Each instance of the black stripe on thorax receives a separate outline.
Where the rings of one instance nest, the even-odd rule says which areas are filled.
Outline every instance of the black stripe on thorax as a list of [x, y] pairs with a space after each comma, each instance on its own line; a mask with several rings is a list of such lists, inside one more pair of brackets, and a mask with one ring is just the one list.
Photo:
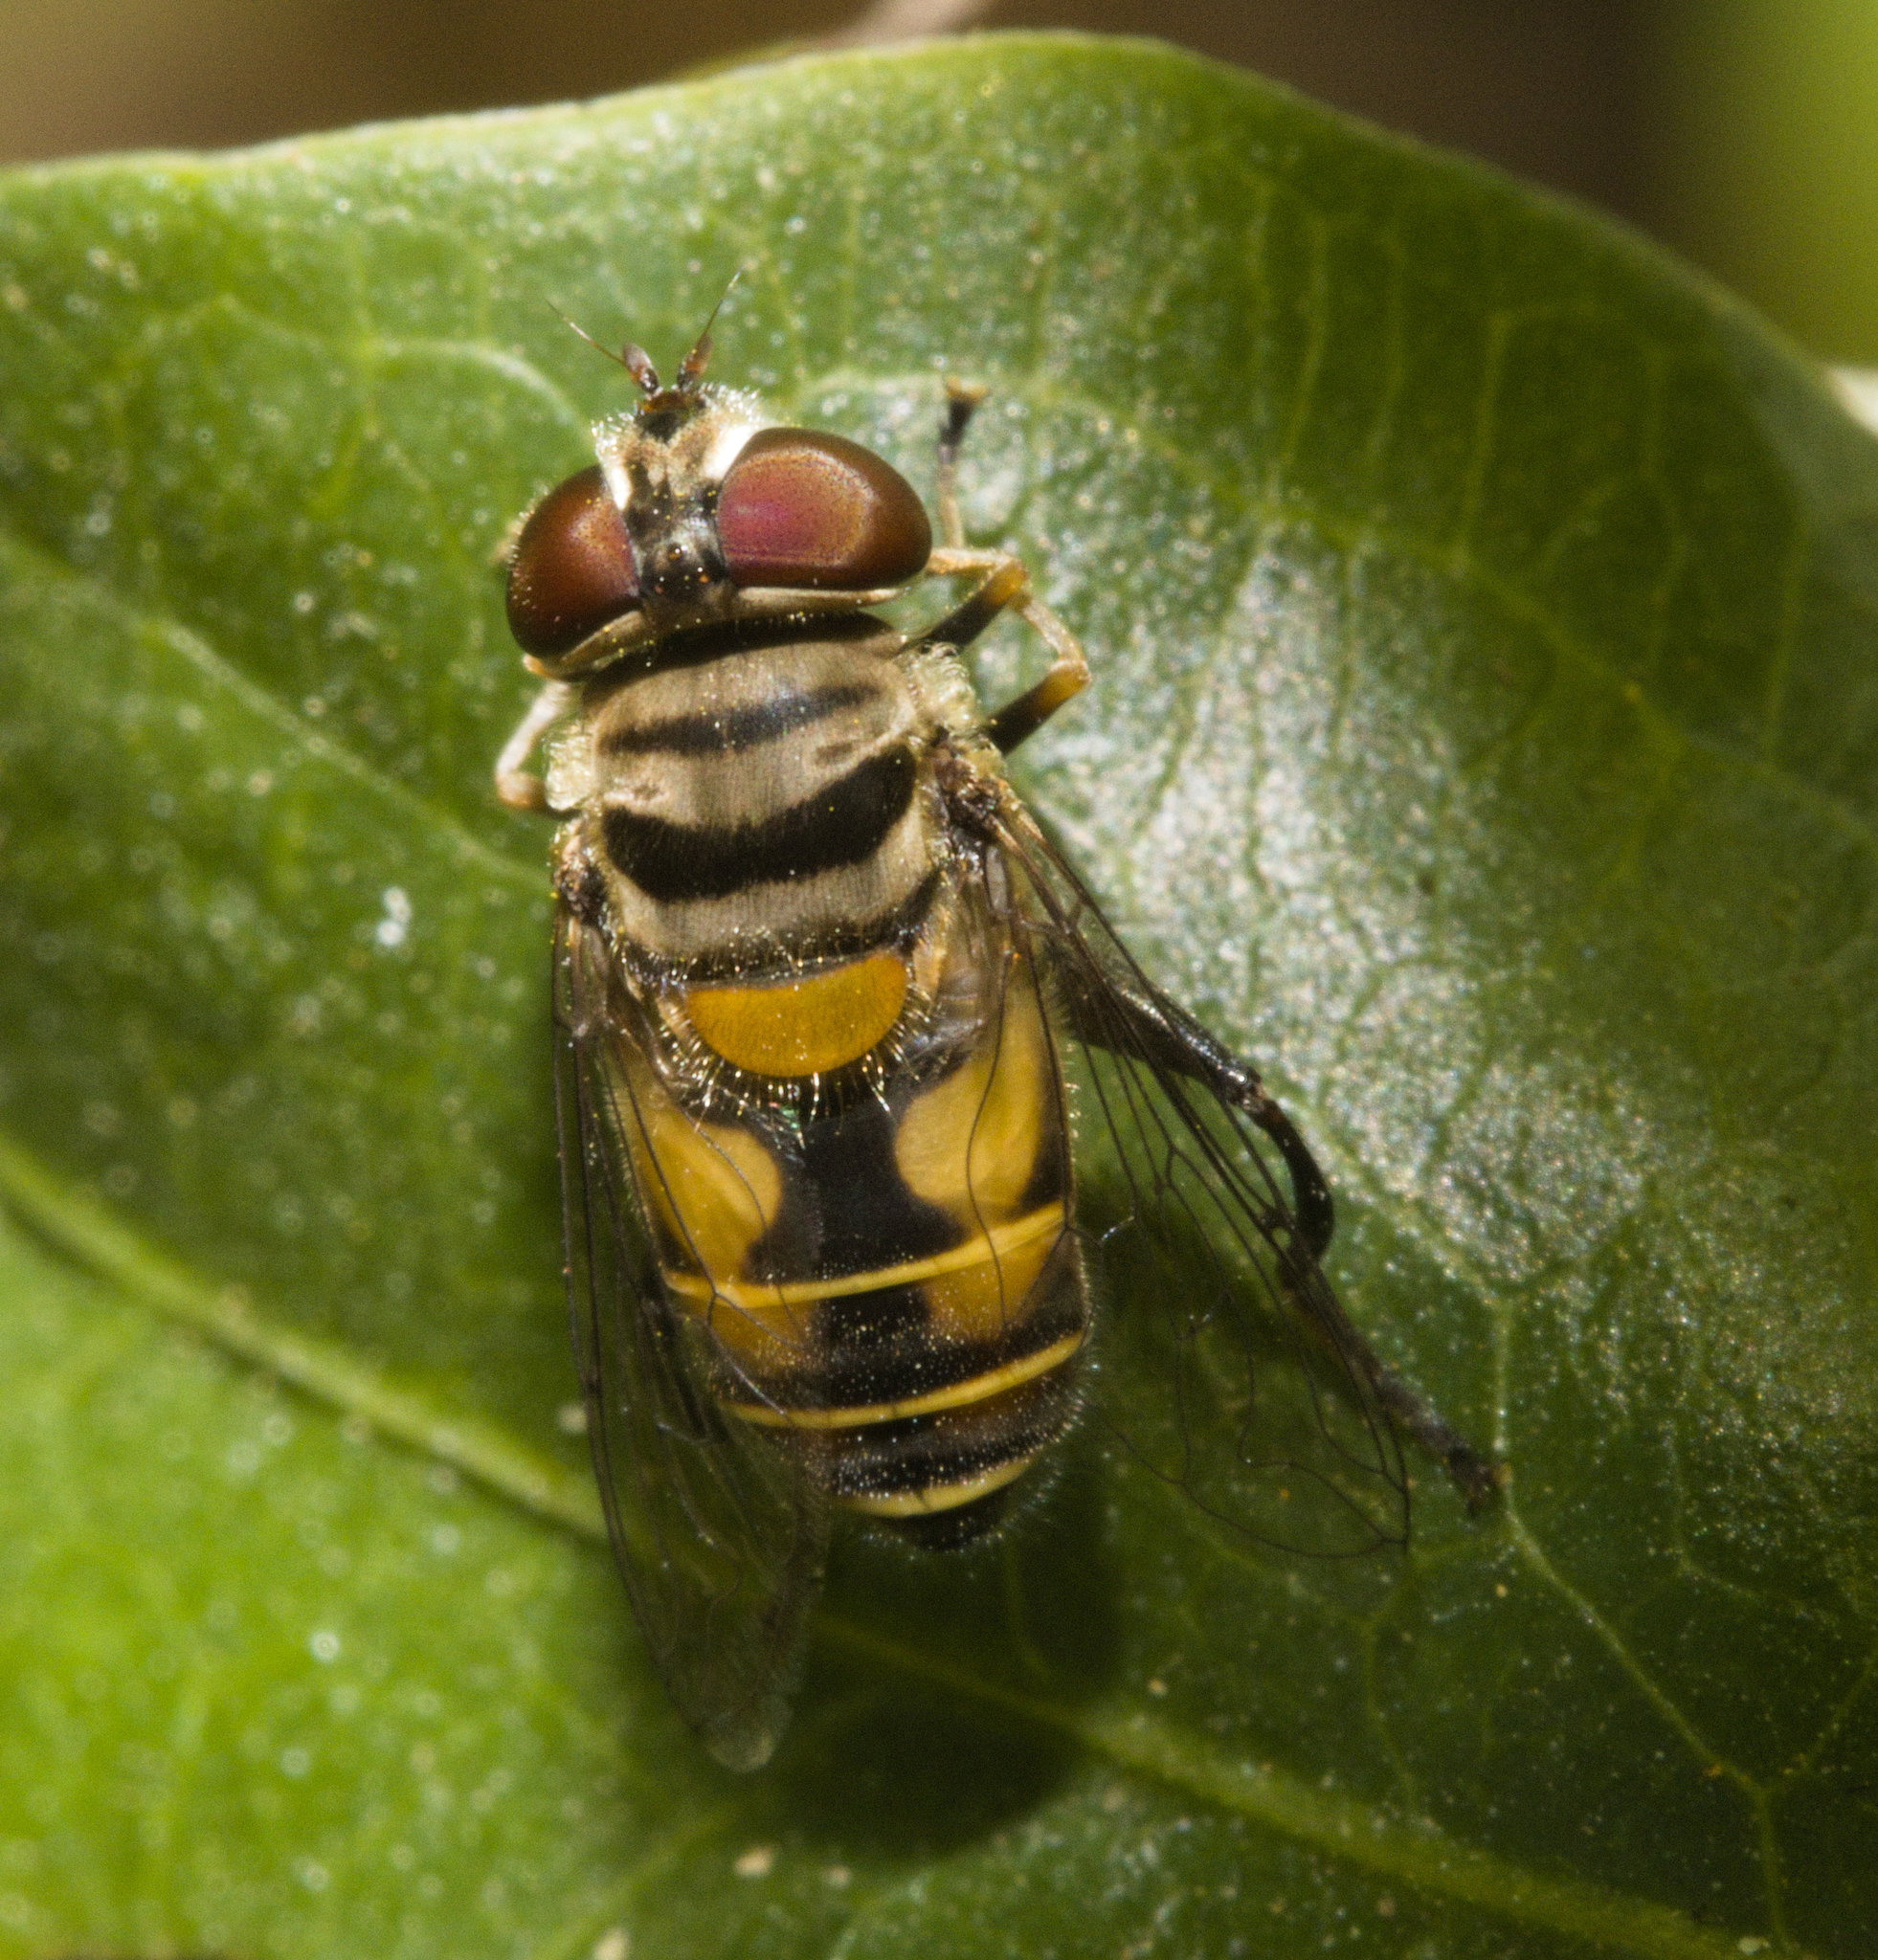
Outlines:
[[630, 647], [588, 680], [584, 705], [590, 714], [616, 690], [653, 674], [707, 664], [726, 656], [812, 642], [850, 643], [871, 639], [879, 641], [884, 655], [905, 644], [902, 636], [877, 616], [864, 612], [809, 613], [713, 620], [667, 632], [651, 640]]
[[770, 742], [852, 708], [880, 700], [879, 688], [849, 682], [778, 693], [773, 699], [740, 708], [717, 711], [704, 709], [641, 724], [609, 729], [597, 743], [601, 754], [610, 756], [660, 753], [687, 756], [733, 753]]
[[918, 764], [909, 745], [898, 743], [867, 758], [813, 796], [760, 822], [724, 827], [676, 824], [616, 807], [605, 810], [601, 825], [607, 853], [617, 869], [653, 902], [666, 903], [725, 898], [761, 884], [812, 876], [862, 861], [874, 854], [909, 807], [918, 780]]

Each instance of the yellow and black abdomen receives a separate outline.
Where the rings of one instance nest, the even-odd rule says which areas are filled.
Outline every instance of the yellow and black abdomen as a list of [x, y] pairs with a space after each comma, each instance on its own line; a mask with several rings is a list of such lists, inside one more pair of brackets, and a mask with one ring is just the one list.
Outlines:
[[748, 1096], [734, 1118], [693, 1113], [684, 1087], [641, 1052], [623, 1058], [640, 1123], [636, 1157], [670, 1295], [710, 1328], [720, 1364], [715, 1389], [727, 1409], [811, 1460], [834, 1501], [934, 1546], [968, 1543], [996, 1522], [1017, 1481], [1071, 1422], [1088, 1307], [1074, 1238], [1066, 1114], [1054, 1047], [1030, 966], [985, 917], [981, 890], [963, 901], [973, 930], [950, 933], [945, 954], [885, 951], [767, 987], [716, 988], [700, 996], [692, 1026], [743, 1059], [814, 1057], [825, 1072], [876, 1057], [836, 1094], [801, 1101]]

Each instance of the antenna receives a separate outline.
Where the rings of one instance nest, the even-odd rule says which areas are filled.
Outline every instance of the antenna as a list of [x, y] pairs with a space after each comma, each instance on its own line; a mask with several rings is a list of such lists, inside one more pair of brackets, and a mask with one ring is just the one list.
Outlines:
[[695, 392], [710, 357], [712, 346], [712, 329], [720, 312], [747, 268], [740, 265], [730, 278], [692, 348], [681, 364], [674, 387], [684, 392]]
[[644, 350], [631, 342], [626, 342], [618, 354], [598, 341], [557, 306], [550, 308], [576, 336], [606, 358], [627, 370], [644, 394], [650, 396], [659, 390], [660, 384], [656, 369]]

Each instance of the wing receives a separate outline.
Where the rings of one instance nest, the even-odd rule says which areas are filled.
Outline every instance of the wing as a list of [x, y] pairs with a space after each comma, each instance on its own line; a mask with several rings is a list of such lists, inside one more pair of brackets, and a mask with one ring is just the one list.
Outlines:
[[1303, 1141], [1257, 1078], [1147, 979], [1075, 873], [1008, 790], [971, 814], [1009, 873], [1012, 924], [1052, 983], [1054, 1016], [1078, 1104], [1079, 1227], [1099, 1296], [1114, 1310], [1106, 1342], [1134, 1350], [1122, 1394], [1128, 1415], [1106, 1415], [1129, 1454], [1236, 1533], [1284, 1548], [1350, 1555], [1406, 1538], [1409, 1490], [1398, 1427], [1440, 1455], [1472, 1505], [1492, 1490], [1498, 1473], [1384, 1367], [1339, 1304], [1317, 1261], [1331, 1234], [1330, 1195]]
[[574, 1342], [598, 1483], [614, 1554], [658, 1670], [676, 1705], [720, 1761], [738, 1770], [767, 1761], [787, 1721], [807, 1614], [819, 1589], [827, 1536], [825, 1499], [797, 1463], [720, 1409], [710, 1391], [716, 1344], [695, 1318], [675, 1306], [660, 1278], [632, 1162], [641, 1118], [618, 1058], [629, 1033], [618, 982], [602, 935], [560, 907], [553, 948], [556, 1071], [569, 1291]]

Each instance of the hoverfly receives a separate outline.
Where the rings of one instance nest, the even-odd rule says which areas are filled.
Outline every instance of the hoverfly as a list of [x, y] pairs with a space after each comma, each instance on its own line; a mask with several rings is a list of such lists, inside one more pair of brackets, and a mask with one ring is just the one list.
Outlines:
[[[938, 450], [939, 545], [913, 487], [883, 458], [840, 435], [771, 424], [752, 396], [704, 383], [709, 326], [666, 387], [637, 345], [617, 357], [641, 392], [636, 409], [596, 428], [596, 462], [544, 496], [522, 522], [508, 563], [507, 619], [543, 688], [496, 765], [503, 802], [557, 814], [553, 996], [569, 1288], [589, 1431], [615, 1555], [666, 1689], [719, 1760], [739, 1769], [766, 1761], [781, 1730], [835, 1509], [932, 1548], [964, 1546], [992, 1531], [1077, 1413], [1096, 1282], [1131, 1258], [1174, 1326], [1175, 1460], [1161, 1473], [1257, 1537], [1266, 1521], [1233, 1509], [1263, 1474], [1279, 1501], [1301, 1476], [1334, 1482], [1364, 1548], [1406, 1525], [1397, 1425], [1442, 1458], [1472, 1504], [1491, 1490], [1495, 1469], [1384, 1367], [1340, 1307], [1318, 1265], [1332, 1230], [1331, 1197], [1309, 1150], [1258, 1078], [1148, 980], [1004, 777], [1002, 760], [1088, 682], [1084, 652], [1011, 554], [967, 546], [954, 490], [961, 441], [983, 391], [952, 383]], [[957, 656], [1006, 612], [1032, 627], [1052, 657], [1040, 680], [984, 715]], [[1312, 1386], [1306, 1446], [1261, 1445], [1252, 1389], [1273, 1343], [1288, 1343]], [[1084, 1130], [1107, 1140], [1121, 1215], [1100, 1230], [1079, 1220], [1071, 1169], [1071, 1073]], [[1217, 1439], [1187, 1417], [1219, 1330], [1241, 1406]], [[926, 630], [903, 634], [878, 609], [926, 580], [965, 581], [959, 601]]]

